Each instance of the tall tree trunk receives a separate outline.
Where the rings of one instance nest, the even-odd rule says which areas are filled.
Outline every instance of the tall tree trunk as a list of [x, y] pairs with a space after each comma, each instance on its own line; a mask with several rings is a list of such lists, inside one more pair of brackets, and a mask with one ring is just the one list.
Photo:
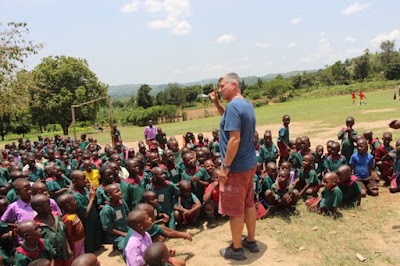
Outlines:
[[68, 135], [68, 131], [69, 125], [65, 124], [61, 124], [62, 129], [63, 131], [63, 135], [66, 136]]

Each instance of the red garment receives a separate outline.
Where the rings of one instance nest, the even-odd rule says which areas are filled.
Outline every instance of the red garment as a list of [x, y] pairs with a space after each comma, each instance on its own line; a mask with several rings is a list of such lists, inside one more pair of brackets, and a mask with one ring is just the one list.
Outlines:
[[[388, 177], [392, 176], [393, 172], [393, 163], [394, 163], [393, 159], [390, 158], [392, 157], [385, 157], [383, 161], [382, 158], [382, 157], [387, 154], [388, 154], [388, 151], [386, 150], [384, 145], [382, 143], [382, 145], [378, 147], [375, 151], [375, 155], [374, 158], [376, 162], [381, 161], [382, 163], [382, 175]], [[389, 146], [389, 150], [393, 150], [393, 146]]]

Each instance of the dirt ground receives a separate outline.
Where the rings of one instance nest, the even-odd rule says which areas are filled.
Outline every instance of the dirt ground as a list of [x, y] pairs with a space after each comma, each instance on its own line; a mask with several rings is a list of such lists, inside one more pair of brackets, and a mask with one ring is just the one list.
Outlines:
[[[187, 265], [200, 265], [204, 266], [211, 265], [311, 265], [319, 264], [319, 258], [323, 255], [310, 254], [309, 251], [300, 251], [302, 247], [293, 247], [288, 249], [284, 242], [277, 240], [276, 234], [279, 234], [281, 229], [274, 227], [273, 220], [268, 219], [257, 222], [257, 240], [259, 244], [261, 252], [253, 254], [246, 251], [247, 260], [243, 262], [232, 261], [223, 259], [219, 254], [219, 249], [228, 245], [230, 240], [230, 230], [227, 220], [220, 220], [217, 228], [207, 229], [205, 222], [201, 228], [191, 228], [186, 230], [193, 235], [193, 241], [189, 242], [180, 239], [176, 240], [170, 240], [166, 242], [167, 246], [171, 249], [175, 249], [178, 257], [186, 258]], [[336, 139], [339, 128], [331, 128], [318, 121], [313, 122], [299, 123], [294, 122], [290, 124], [290, 132], [291, 136], [309, 135], [311, 139], [311, 143], [313, 147], [318, 144], [325, 145], [326, 141], [330, 139]], [[391, 241], [382, 237], [380, 233], [370, 233], [367, 238], [365, 245], [369, 245], [374, 248], [374, 252], [384, 252], [384, 249], [393, 249], [397, 250], [398, 245], [394, 244], [399, 242], [393, 239], [398, 239], [400, 231], [400, 223], [398, 219], [387, 224], [382, 225], [385, 231], [392, 239]], [[125, 265], [120, 257], [112, 252], [112, 248], [105, 244], [104, 248], [97, 253], [102, 265], [109, 266]], [[400, 200], [400, 195], [395, 195], [388, 193], [387, 189], [380, 188], [381, 194], [377, 200], [380, 204], [393, 205]], [[261, 137], [266, 129], [272, 130], [275, 142], [278, 130], [281, 124], [257, 126], [257, 130]], [[131, 142], [129, 143], [123, 143], [128, 147], [137, 147], [137, 142]], [[366, 128], [371, 125], [358, 123], [358, 128]], [[341, 265], [352, 265], [359, 263], [355, 258], [355, 262], [349, 262]], [[206, 136], [211, 138], [211, 132], [201, 132]], [[181, 140], [181, 136], [175, 136], [177, 140]], [[293, 219], [304, 219], [304, 217], [297, 217]], [[397, 253], [393, 252], [394, 256], [398, 257]], [[374, 265], [374, 263], [367, 263], [367, 265]], [[386, 263], [379, 263], [379, 265], [386, 265]], [[304, 205], [299, 207], [305, 209]], [[396, 216], [400, 219], [400, 214]], [[375, 123], [379, 124], [379, 120]]]

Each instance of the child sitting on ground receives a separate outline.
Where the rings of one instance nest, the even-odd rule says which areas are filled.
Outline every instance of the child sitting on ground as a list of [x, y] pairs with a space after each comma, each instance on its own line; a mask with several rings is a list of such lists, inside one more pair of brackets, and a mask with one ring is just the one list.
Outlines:
[[299, 191], [299, 197], [303, 197], [303, 199], [307, 199], [309, 196], [313, 197], [317, 197], [317, 193], [320, 187], [316, 172], [313, 167], [314, 165], [314, 160], [315, 160], [313, 155], [306, 154], [303, 158], [302, 165], [301, 169], [298, 172], [294, 184], [294, 188]]
[[174, 207], [174, 213], [175, 219], [178, 224], [196, 224], [200, 214], [202, 205], [200, 201], [192, 191], [190, 182], [186, 180], [180, 180], [179, 186], [180, 194], [177, 199], [177, 203]]
[[347, 165], [341, 165], [337, 170], [337, 174], [339, 178], [339, 182], [338, 185], [343, 194], [342, 205], [342, 206], [347, 207], [355, 207], [360, 206], [361, 200], [361, 188], [357, 181], [357, 177], [353, 175], [352, 174], [351, 168]]
[[144, 252], [152, 243], [150, 234], [146, 231], [153, 225], [151, 219], [146, 211], [142, 210], [137, 210], [135, 209], [128, 214], [127, 221], [128, 226], [133, 230], [132, 234], [129, 238], [126, 246], [124, 252], [126, 262], [128, 266], [132, 266], [145, 265], [144, 258]]
[[394, 160], [392, 157], [393, 153], [389, 153], [394, 149], [390, 144], [392, 140], [392, 134], [389, 132], [384, 132], [382, 140], [383, 144], [378, 147], [375, 151], [375, 154], [373, 154], [375, 161], [377, 167], [378, 167], [381, 174], [381, 178], [385, 181], [385, 186], [389, 186], [390, 184], [390, 180], [393, 174], [393, 166]]
[[[189, 233], [173, 230], [163, 225], [158, 225], [153, 222], [151, 227], [147, 231], [150, 235], [152, 239], [153, 242], [164, 242], [166, 238], [181, 238], [190, 241], [192, 241], [192, 237]], [[143, 210], [147, 212], [149, 216], [154, 222], [155, 217], [155, 213], [154, 209], [150, 204], [144, 203], [140, 203], [134, 208], [136, 209]], [[129, 239], [129, 238], [132, 233], [132, 229], [129, 229], [125, 238], [125, 240]], [[127, 241], [124, 242], [124, 243], [124, 249], [126, 246]]]
[[189, 152], [182, 155], [183, 162], [185, 167], [185, 171], [182, 174], [182, 179], [188, 180], [188, 181], [192, 182], [192, 189], [194, 194], [196, 195], [198, 199], [202, 200], [204, 195], [205, 188], [209, 185], [210, 181], [210, 177], [205, 169], [206, 168], [196, 166], [196, 159], [193, 153], [194, 152]]
[[395, 193], [400, 191], [400, 140], [397, 140], [395, 146], [395, 150], [390, 153], [392, 153], [394, 158], [395, 158], [393, 169], [393, 176], [392, 176], [390, 185], [389, 190], [391, 193]]
[[324, 154], [324, 150], [322, 145], [317, 145], [315, 151], [314, 155], [315, 157], [315, 170], [316, 170], [319, 181], [323, 180], [322, 179], [322, 177], [325, 171], [324, 163], [326, 158]]
[[286, 170], [280, 170], [277, 178], [277, 182], [272, 185], [271, 189], [266, 191], [266, 201], [270, 207], [270, 211], [274, 209], [275, 210], [282, 210], [286, 209], [293, 213], [298, 214], [298, 212], [295, 207], [296, 204], [299, 198], [299, 190], [294, 189], [293, 185], [289, 184], [290, 171]]
[[316, 211], [320, 214], [332, 214], [335, 219], [338, 217], [338, 207], [341, 206], [343, 196], [341, 191], [337, 185], [338, 181], [338, 177], [336, 173], [331, 172], [326, 174], [325, 174], [322, 181], [322, 186], [325, 188], [322, 192], [321, 198], [313, 198], [307, 201], [306, 202], [307, 206], [310, 211]]
[[125, 237], [128, 230], [126, 223], [127, 219], [127, 215], [129, 212], [128, 206], [126, 204], [122, 199], [122, 195], [119, 187], [116, 183], [114, 184], [110, 184], [106, 186], [105, 191], [108, 197], [109, 197], [109, 201], [105, 204], [100, 213], [100, 219], [102, 224], [103, 230], [107, 232], [107, 241], [113, 244], [113, 248], [117, 250], [122, 253], [123, 249], [123, 242]]
[[71, 194], [62, 194], [58, 199], [58, 203], [60, 207], [64, 210], [64, 214], [61, 219], [66, 226], [65, 231], [68, 243], [73, 252], [73, 257], [74, 259], [81, 255], [85, 253], [84, 246], [85, 239], [85, 235], [84, 228], [82, 222], [77, 214], [77, 204], [75, 200]]
[[381, 141], [380, 143], [379, 138], [373, 138], [373, 132], [370, 130], [368, 130], [363, 133], [364, 137], [368, 142], [370, 150], [370, 153], [374, 156], [375, 154], [375, 150], [381, 145]]
[[157, 195], [154, 191], [145, 191], [143, 194], [142, 202], [150, 205], [154, 208], [154, 212], [155, 216], [154, 219], [152, 219], [155, 224], [159, 224], [161, 225], [168, 224], [170, 217], [168, 214], [162, 212], [162, 211], [161, 207], [158, 202]]
[[52, 213], [52, 209], [50, 203], [49, 197], [42, 194], [38, 194], [33, 196], [31, 200], [31, 206], [37, 213], [34, 220], [39, 226], [41, 230], [42, 237], [48, 241], [56, 252], [54, 257], [55, 265], [70, 265], [73, 257], [73, 253], [67, 241], [66, 235], [64, 229], [64, 225], [56, 213]]
[[175, 254], [172, 250], [168, 250], [168, 249], [165, 244], [161, 242], [156, 242], [158, 243], [154, 243], [147, 248], [144, 254], [144, 259], [146, 263], [147, 266], [170, 266], [168, 265], [177, 266], [182, 266], [186, 265], [186, 264], [185, 260], [177, 258], [171, 258], [171, 255]]
[[203, 198], [204, 203], [204, 207], [208, 220], [207, 227], [211, 228], [215, 228], [217, 225], [215, 219], [215, 214], [217, 213], [219, 200], [219, 184], [218, 179], [219, 169], [214, 169], [211, 175], [211, 182], [206, 189]]
[[20, 223], [17, 228], [17, 233], [23, 240], [22, 244], [17, 248], [15, 253], [14, 260], [15, 265], [22, 266], [28, 266], [29, 263], [37, 259], [42, 258], [47, 259], [51, 261], [51, 265], [54, 265], [54, 257], [56, 253], [52, 246], [51, 246], [47, 240], [41, 238], [41, 234], [39, 226], [35, 221], [31, 220], [27, 220]]
[[174, 203], [179, 195], [179, 190], [173, 183], [166, 180], [166, 175], [164, 169], [155, 166], [152, 170], [152, 176], [151, 183], [146, 186], [147, 190], [154, 191], [157, 195], [158, 202], [161, 208], [161, 212], [166, 214], [170, 216], [170, 219], [168, 223], [168, 227], [175, 230], [175, 222], [173, 210]]
[[288, 170], [290, 174], [289, 180], [289, 184], [293, 184], [296, 178], [296, 174], [295, 173], [292, 169], [291, 163], [288, 161], [283, 161], [281, 165], [280, 170]]
[[354, 175], [357, 176], [357, 180], [362, 190], [362, 195], [364, 198], [367, 194], [373, 196], [379, 196], [379, 190], [377, 180], [378, 180], [377, 176], [372, 176], [372, 170], [374, 167], [374, 160], [372, 155], [368, 153], [367, 139], [362, 138], [357, 141], [357, 153], [353, 154], [350, 159], [349, 165], [353, 170]]
[[339, 167], [343, 165], [347, 165], [347, 159], [343, 155], [339, 154], [340, 150], [340, 144], [337, 142], [333, 142], [331, 145], [331, 149], [330, 147], [331, 154], [325, 158], [324, 167], [325, 168], [327, 172], [336, 172]]

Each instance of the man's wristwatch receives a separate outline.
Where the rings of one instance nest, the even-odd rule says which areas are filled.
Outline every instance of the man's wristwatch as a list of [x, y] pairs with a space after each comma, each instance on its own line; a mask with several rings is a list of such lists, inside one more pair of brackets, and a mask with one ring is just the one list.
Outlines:
[[223, 170], [224, 169], [229, 169], [229, 171], [231, 166], [229, 166], [224, 163], [222, 165]]

